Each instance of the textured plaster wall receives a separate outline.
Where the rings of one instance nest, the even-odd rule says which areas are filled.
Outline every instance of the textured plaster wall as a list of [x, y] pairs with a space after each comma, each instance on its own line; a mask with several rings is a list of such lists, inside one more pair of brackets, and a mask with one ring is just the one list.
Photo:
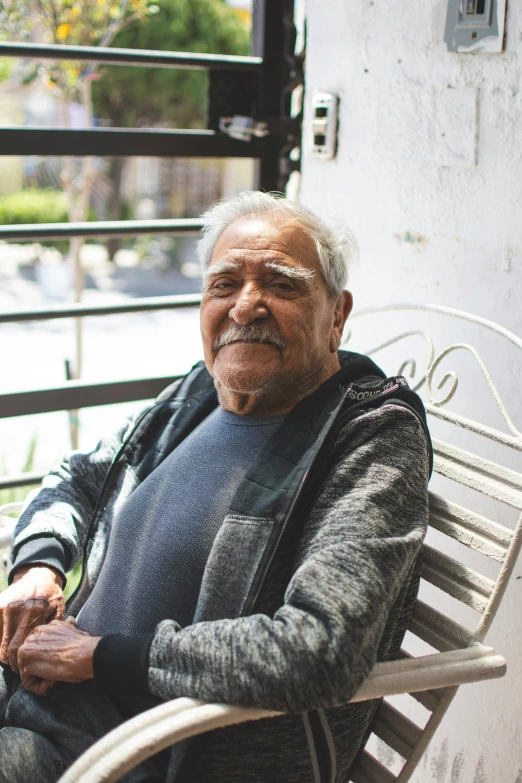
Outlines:
[[[431, 302], [467, 310], [496, 321], [520, 335], [522, 321], [522, 2], [509, 0], [506, 17], [506, 45], [503, 54], [449, 54], [443, 41], [446, 4], [440, 0], [393, 0], [308, 0], [305, 130], [301, 200], [327, 218], [345, 221], [352, 227], [361, 247], [361, 262], [350, 278], [357, 307], [404, 301]], [[504, 680], [461, 689], [415, 776], [416, 783], [522, 783], [522, 577], [520, 564], [488, 639], [508, 660], [509, 674]], [[339, 145], [337, 159], [325, 163], [312, 158], [309, 147], [310, 95], [315, 88], [340, 95]], [[502, 377], [505, 400], [515, 421], [522, 422], [520, 391], [521, 358], [498, 350], [490, 340], [492, 371]], [[476, 417], [491, 399], [477, 378], [477, 391], [472, 394]], [[511, 464], [520, 470], [520, 455], [513, 455]], [[514, 517], [499, 517], [509, 525]]]

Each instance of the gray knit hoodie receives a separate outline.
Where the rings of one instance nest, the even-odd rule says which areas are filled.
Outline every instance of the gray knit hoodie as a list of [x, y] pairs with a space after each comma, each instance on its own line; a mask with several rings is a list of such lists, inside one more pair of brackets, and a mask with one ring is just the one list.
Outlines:
[[[252, 471], [224, 520], [208, 559], [194, 624], [181, 630], [172, 620], [161, 622], [149, 639], [105, 637], [99, 664], [99, 681], [117, 693], [127, 686], [133, 673], [137, 688], [165, 699], [186, 696], [216, 702], [262, 707], [290, 713], [280, 718], [217, 731], [192, 743], [175, 778], [182, 783], [270, 783], [346, 783], [357, 751], [367, 733], [376, 703], [340, 706], [352, 697], [377, 660], [396, 656], [413, 605], [418, 579], [418, 556], [427, 524], [428, 453], [426, 432], [420, 416], [400, 399], [372, 400], [370, 407], [360, 408], [342, 420], [343, 406], [354, 388], [369, 388], [371, 398], [385, 389], [380, 372], [357, 387], [341, 376], [328, 389], [334, 399], [330, 408], [321, 400], [322, 417], [294, 418], [296, 439], [318, 440], [335, 418], [345, 422], [315, 460], [317, 481], [306, 491], [310, 467], [290, 464], [289, 452], [271, 442], [264, 458], [265, 470]], [[44, 481], [44, 487], [17, 525], [12, 555], [16, 566], [23, 562], [24, 542], [47, 540], [49, 554], [47, 561], [65, 570], [87, 554], [87, 566], [82, 583], [68, 610], [75, 615], [88, 596], [100, 572], [115, 510], [157, 464], [162, 442], [168, 435], [171, 446], [188, 434], [179, 416], [190, 416], [193, 427], [209, 411], [210, 384], [198, 369], [165, 396], [155, 406], [90, 454], [75, 454]], [[131, 662], [126, 673], [118, 670], [118, 660], [125, 655]], [[278, 538], [267, 560], [266, 553], [274, 537]], [[293, 508], [285, 508], [288, 496], [293, 498]]]

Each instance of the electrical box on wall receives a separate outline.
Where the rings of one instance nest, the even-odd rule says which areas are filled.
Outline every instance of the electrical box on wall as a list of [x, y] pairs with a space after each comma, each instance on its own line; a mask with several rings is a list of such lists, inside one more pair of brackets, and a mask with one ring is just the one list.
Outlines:
[[336, 153], [337, 141], [338, 111], [338, 96], [331, 93], [320, 91], [315, 91], [312, 96], [312, 131], [311, 135], [312, 145], [312, 155], [317, 158], [328, 160], [334, 158]]
[[505, 7], [506, 0], [448, 0], [445, 34], [444, 39], [447, 45], [448, 50], [463, 53], [501, 53], [503, 46]]

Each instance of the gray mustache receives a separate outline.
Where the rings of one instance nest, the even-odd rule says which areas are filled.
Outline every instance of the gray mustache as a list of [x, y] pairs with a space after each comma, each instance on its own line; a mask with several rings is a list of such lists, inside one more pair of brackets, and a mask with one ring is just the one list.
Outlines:
[[272, 327], [264, 323], [260, 324], [255, 323], [244, 325], [232, 323], [224, 332], [216, 337], [213, 343], [214, 350], [237, 341], [249, 342], [268, 343], [272, 344], [282, 351], [286, 347], [281, 334]]

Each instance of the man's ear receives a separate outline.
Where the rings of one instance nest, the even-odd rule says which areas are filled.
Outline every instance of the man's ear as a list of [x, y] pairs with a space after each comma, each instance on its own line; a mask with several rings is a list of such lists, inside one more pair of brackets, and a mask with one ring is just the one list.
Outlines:
[[353, 307], [353, 298], [351, 292], [343, 289], [336, 302], [334, 312], [334, 321], [330, 337], [330, 349], [331, 353], [335, 353], [339, 348], [345, 323]]

